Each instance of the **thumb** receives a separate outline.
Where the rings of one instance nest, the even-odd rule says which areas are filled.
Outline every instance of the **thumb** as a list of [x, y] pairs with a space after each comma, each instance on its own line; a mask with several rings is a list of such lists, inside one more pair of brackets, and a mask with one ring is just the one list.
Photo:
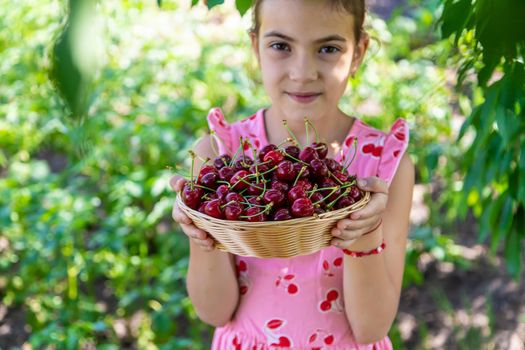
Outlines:
[[363, 190], [376, 193], [383, 193], [387, 194], [388, 192], [388, 184], [383, 180], [378, 177], [374, 176], [370, 176], [372, 177], [360, 178], [357, 181], [358, 187]]
[[169, 182], [172, 189], [176, 192], [180, 192], [186, 182], [186, 179], [181, 176], [177, 175], [174, 175], [170, 180]]

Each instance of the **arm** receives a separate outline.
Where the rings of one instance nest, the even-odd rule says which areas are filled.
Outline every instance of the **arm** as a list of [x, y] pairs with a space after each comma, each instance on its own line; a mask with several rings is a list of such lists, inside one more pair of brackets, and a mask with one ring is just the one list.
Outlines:
[[[190, 239], [190, 256], [186, 282], [188, 294], [200, 319], [209, 324], [217, 327], [226, 324], [232, 317], [236, 309], [239, 299], [239, 292], [235, 269], [235, 264], [233, 255], [214, 249], [212, 245], [213, 241], [206, 232], [197, 228], [186, 215], [185, 216], [175, 204], [173, 211], [173, 217], [181, 226], [184, 232]], [[211, 145], [211, 138], [207, 135], [199, 141], [194, 150], [197, 155], [204, 159], [214, 157]], [[172, 179], [172, 186], [177, 192], [181, 189], [184, 181], [176, 181]], [[200, 169], [202, 162], [197, 157], [195, 169]]]
[[356, 239], [348, 248], [354, 251], [368, 251], [379, 246], [384, 236], [387, 247], [381, 254], [355, 258], [345, 255], [344, 262], [344, 297], [346, 314], [357, 342], [365, 344], [377, 341], [386, 336], [395, 318], [399, 302], [404, 267], [406, 243], [409, 227], [409, 215], [411, 206], [414, 181], [414, 165], [407, 154], [402, 159], [396, 174], [389, 189], [388, 198], [385, 209], [382, 215], [383, 223], [373, 232], [367, 235]]

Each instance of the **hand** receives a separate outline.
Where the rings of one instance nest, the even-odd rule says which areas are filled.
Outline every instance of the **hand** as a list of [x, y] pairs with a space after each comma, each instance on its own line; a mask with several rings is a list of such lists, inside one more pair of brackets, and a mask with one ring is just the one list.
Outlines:
[[334, 237], [330, 243], [339, 247], [348, 249], [355, 240], [377, 227], [380, 223], [381, 217], [386, 207], [388, 198], [388, 186], [386, 182], [377, 177], [369, 177], [358, 180], [358, 187], [364, 190], [371, 192], [371, 198], [368, 204], [363, 208], [351, 214], [349, 218], [345, 219], [339, 220], [331, 232]]
[[[209, 252], [214, 250], [214, 240], [210, 237], [208, 233], [202, 230], [195, 226], [190, 218], [180, 210], [177, 203], [175, 203], [172, 212], [172, 216], [175, 221], [180, 225], [184, 233], [197, 245], [202, 249]], [[170, 179], [170, 185], [176, 193], [180, 193], [186, 181], [185, 179], [178, 176], [175, 176]]]

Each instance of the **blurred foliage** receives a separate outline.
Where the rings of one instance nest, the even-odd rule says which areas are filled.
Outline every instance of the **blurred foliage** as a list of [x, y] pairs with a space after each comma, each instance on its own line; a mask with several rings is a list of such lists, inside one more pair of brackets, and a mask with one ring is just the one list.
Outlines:
[[[25, 313], [31, 348], [77, 349], [95, 347], [99, 349], [207, 349], [212, 330], [198, 320], [184, 287], [188, 250], [186, 239], [169, 218], [174, 197], [167, 185], [172, 172], [186, 172], [186, 151], [206, 130], [206, 114], [212, 106], [221, 106], [231, 122], [267, 104], [246, 33], [251, 23], [248, 15], [241, 18], [233, 7], [190, 6], [189, 0], [100, 2], [88, 11], [93, 28], [72, 23], [72, 15], [66, 2], [26, 0], [15, 3], [0, 0], [0, 8], [9, 9], [0, 19], [0, 37], [0, 243], [0, 297], [3, 304]], [[460, 211], [461, 178], [456, 172], [465, 152], [464, 144], [455, 142], [463, 116], [471, 111], [469, 99], [462, 94], [453, 94], [452, 43], [438, 39], [434, 22], [441, 9], [438, 1], [425, 1], [423, 5], [415, 2], [406, 15], [399, 13], [386, 22], [372, 16], [366, 25], [375, 39], [362, 70], [351, 82], [340, 106], [348, 113], [359, 115], [375, 126], [386, 130], [398, 116], [406, 119], [412, 125], [410, 152], [416, 164], [418, 184], [428, 191], [424, 201], [430, 210], [429, 218], [411, 231], [404, 284], [422, 283], [423, 277], [416, 263], [423, 252], [445, 261], [463, 263], [453, 240], [454, 210]], [[70, 69], [81, 76], [72, 86], [82, 87], [81, 95], [67, 94]], [[86, 44], [79, 49], [77, 39]]]
[[[461, 164], [462, 171], [465, 175], [460, 202], [467, 202], [480, 220], [479, 240], [484, 241], [490, 237], [491, 249], [494, 254], [503, 243], [504, 254], [509, 272], [516, 277], [520, 276], [522, 269], [522, 244], [525, 234], [525, 141], [525, 2], [509, 0], [446, 0], [440, 21], [443, 37], [453, 37], [461, 62], [457, 84], [461, 87], [470, 84], [466, 81], [475, 74], [481, 90], [474, 102], [474, 108], [462, 126], [459, 138], [469, 145]], [[459, 213], [464, 217], [467, 209], [465, 205]]]

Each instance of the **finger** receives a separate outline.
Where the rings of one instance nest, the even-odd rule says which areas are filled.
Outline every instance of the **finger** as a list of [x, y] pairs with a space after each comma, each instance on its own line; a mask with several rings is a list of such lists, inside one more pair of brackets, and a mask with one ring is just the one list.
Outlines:
[[191, 238], [197, 240], [205, 240], [208, 238], [208, 234], [204, 231], [191, 224], [190, 225], [184, 224], [180, 224], [181, 227], [186, 235]]
[[215, 244], [213, 240], [214, 239], [208, 238], [204, 240], [191, 240], [196, 244], [202, 249], [206, 251], [210, 251], [214, 249], [215, 249]]
[[362, 229], [367, 228], [375, 224], [379, 221], [380, 217], [379, 215], [375, 215], [368, 218], [362, 218], [358, 220], [354, 220], [344, 219], [339, 221], [337, 225], [337, 229], [343, 232], [348, 231], [353, 231]]
[[333, 238], [330, 243], [333, 246], [335, 246], [342, 249], [348, 249], [355, 241], [354, 239], [350, 240], [344, 240], [337, 238]]
[[175, 204], [172, 211], [172, 218], [178, 223], [182, 225], [183, 224], [184, 224], [188, 225], [192, 223], [192, 220], [185, 214], [180, 210], [177, 204]]
[[369, 218], [377, 215], [381, 215], [384, 211], [387, 205], [388, 195], [381, 193], [373, 193], [371, 197], [370, 201], [361, 209], [351, 214], [350, 218], [354, 220], [363, 219]]
[[169, 182], [172, 189], [176, 192], [180, 192], [182, 189], [186, 181], [183, 177], [176, 175], [172, 177], [171, 177]]
[[357, 183], [359, 188], [363, 190], [375, 193], [381, 193], [388, 194], [388, 184], [383, 180], [378, 177], [374, 176], [371, 177], [363, 178], [358, 179]]
[[349, 224], [340, 228], [339, 225], [332, 231], [332, 235], [337, 238], [345, 240], [349, 240], [358, 238], [365, 233], [370, 231], [375, 225], [376, 227], [379, 217], [374, 217], [369, 219], [363, 220], [353, 221], [349, 220], [350, 222]]

